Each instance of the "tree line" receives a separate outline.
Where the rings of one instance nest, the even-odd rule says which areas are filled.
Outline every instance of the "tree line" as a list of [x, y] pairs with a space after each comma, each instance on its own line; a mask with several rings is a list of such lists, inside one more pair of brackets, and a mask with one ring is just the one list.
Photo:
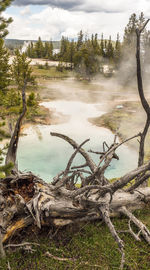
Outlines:
[[[103, 33], [99, 39], [97, 34], [92, 34], [90, 38], [81, 30], [78, 34], [77, 40], [71, 40], [67, 37], [62, 36], [60, 43], [60, 53], [54, 53], [53, 48], [53, 42], [42, 42], [40, 36], [36, 43], [31, 43], [28, 47], [26, 52], [29, 58], [35, 58], [46, 58], [45, 59], [69, 63], [70, 63], [70, 69], [74, 70], [84, 77], [91, 77], [97, 73], [101, 72], [103, 73], [103, 69], [104, 65], [108, 65], [117, 71], [122, 63], [123, 62], [128, 62], [129, 58], [129, 55], [135, 55], [135, 45], [136, 39], [135, 32], [136, 28], [143, 24], [145, 20], [143, 12], [138, 16], [134, 13], [130, 16], [129, 21], [124, 31], [123, 41], [121, 43], [120, 37], [118, 32], [117, 36], [116, 41], [112, 41], [111, 36], [107, 39], [105, 39]], [[145, 28], [141, 39], [143, 55], [143, 61], [148, 64], [150, 60], [149, 52], [150, 48], [150, 30], [148, 32]]]
[[53, 45], [52, 41], [50, 42], [42, 42], [41, 38], [39, 37], [38, 41], [35, 43], [32, 42], [29, 44], [26, 52], [28, 57], [33, 58], [43, 58], [49, 60], [60, 61], [60, 63], [65, 62], [70, 64], [70, 70], [76, 69], [74, 70], [81, 73], [80, 74], [87, 76], [91, 76], [99, 72], [103, 66], [99, 64], [109, 63], [113, 63], [118, 66], [119, 59], [121, 54], [121, 44], [120, 39], [118, 33], [116, 42], [113, 42], [110, 35], [109, 40], [105, 40], [102, 33], [101, 40], [98, 40], [98, 35], [93, 33], [90, 39], [84, 34], [82, 30], [81, 30], [78, 35], [77, 41], [70, 40], [66, 37], [62, 36], [60, 43], [60, 49], [59, 53], [53, 53]]

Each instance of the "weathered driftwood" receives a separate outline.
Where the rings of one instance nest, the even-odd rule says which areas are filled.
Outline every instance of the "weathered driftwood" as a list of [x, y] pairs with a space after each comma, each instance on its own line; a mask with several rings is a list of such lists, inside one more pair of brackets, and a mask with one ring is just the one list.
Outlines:
[[[5, 244], [10, 237], [16, 233], [31, 224], [39, 227], [52, 225], [58, 227], [80, 222], [103, 219], [108, 227], [118, 246], [122, 255], [121, 268], [123, 267], [125, 257], [124, 250], [124, 245], [111, 221], [112, 216], [123, 214], [129, 218], [129, 231], [136, 240], [140, 241], [141, 234], [149, 244], [150, 242], [150, 233], [146, 226], [133, 215], [132, 211], [140, 208], [150, 201], [150, 188], [140, 188], [141, 182], [146, 180], [150, 175], [150, 162], [147, 163], [128, 173], [113, 183], [111, 183], [105, 178], [104, 173], [106, 169], [110, 164], [112, 159], [116, 157], [115, 150], [123, 143], [116, 143], [115, 140], [111, 146], [107, 148], [106, 152], [100, 153], [100, 157], [99, 164], [95, 164], [87, 151], [82, 146], [90, 140], [85, 141], [79, 145], [73, 140], [63, 134], [51, 133], [52, 136], [56, 136], [68, 142], [75, 149], [66, 166], [65, 170], [55, 177], [52, 183], [48, 184], [31, 173], [24, 174], [16, 172], [12, 175], [0, 180], [0, 213], [1, 219], [0, 230], [0, 245], [1, 255], [5, 256]], [[72, 166], [74, 159], [77, 154], [81, 154], [85, 160], [86, 168], [84, 171], [82, 166]], [[136, 188], [133, 188], [135, 184], [131, 184], [130, 188], [126, 189], [128, 184], [138, 176], [140, 182], [136, 182]], [[139, 232], [136, 236], [131, 227], [131, 221], [137, 226]], [[138, 134], [130, 139], [137, 138]]]

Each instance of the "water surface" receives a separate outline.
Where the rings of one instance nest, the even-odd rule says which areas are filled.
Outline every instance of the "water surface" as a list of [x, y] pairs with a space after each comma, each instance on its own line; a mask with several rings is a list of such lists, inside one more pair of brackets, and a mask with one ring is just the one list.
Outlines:
[[[103, 140], [110, 144], [113, 142], [114, 136], [110, 130], [104, 128], [95, 126], [88, 122], [88, 118], [102, 115], [104, 112], [104, 107], [102, 103], [88, 103], [76, 101], [67, 101], [63, 99], [49, 102], [43, 102], [42, 105], [50, 109], [54, 109], [58, 112], [62, 113], [65, 115], [69, 115], [69, 121], [63, 124], [44, 126], [46, 125], [39, 125], [31, 127], [24, 131], [28, 136], [21, 137], [19, 143], [18, 156], [19, 170], [30, 170], [45, 180], [50, 182], [54, 176], [62, 170], [64, 170], [67, 162], [70, 156], [74, 150], [68, 143], [59, 138], [50, 136], [50, 132], [56, 132], [65, 134], [78, 142], [79, 144], [90, 137], [90, 141], [83, 147], [86, 149], [92, 149], [96, 151], [101, 151]], [[120, 158], [119, 161], [113, 159], [111, 166], [107, 170], [105, 175], [109, 178], [112, 178], [121, 176], [130, 170], [136, 168], [137, 164], [137, 152], [123, 144], [117, 152]], [[74, 164], [80, 164], [85, 162], [79, 154], [75, 160]], [[98, 161], [98, 157], [93, 154], [92, 156], [97, 163]]]

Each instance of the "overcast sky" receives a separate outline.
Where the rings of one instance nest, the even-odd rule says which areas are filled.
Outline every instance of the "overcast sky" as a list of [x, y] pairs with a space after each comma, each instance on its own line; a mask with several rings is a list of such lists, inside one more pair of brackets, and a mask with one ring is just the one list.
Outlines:
[[13, 23], [9, 27], [9, 34], [6, 38], [27, 39], [38, 39], [39, 35], [44, 40], [60, 40], [62, 35], [72, 38], [76, 37], [78, 32], [82, 29], [85, 33], [89, 35], [92, 33], [98, 33], [99, 37], [104, 33], [104, 38], [108, 38], [112, 34], [112, 39], [116, 39], [116, 36], [119, 31], [121, 37], [123, 36], [123, 32], [125, 27], [128, 22], [129, 16], [133, 13], [139, 14], [142, 10], [146, 17], [150, 17], [150, 0], [15, 0], [11, 6], [5, 11], [5, 16], [13, 18]]

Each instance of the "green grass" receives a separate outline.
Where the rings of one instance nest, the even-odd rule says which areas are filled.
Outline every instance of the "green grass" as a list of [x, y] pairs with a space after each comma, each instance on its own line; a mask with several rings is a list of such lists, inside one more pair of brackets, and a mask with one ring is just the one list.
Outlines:
[[57, 67], [50, 67], [47, 69], [46, 69], [43, 67], [42, 69], [37, 66], [32, 66], [33, 71], [33, 75], [34, 75], [39, 78], [50, 79], [57, 78], [55, 79], [59, 78], [58, 79], [66, 78], [70, 76], [70, 72], [64, 69], [63, 72], [58, 71], [56, 68]]
[[[117, 131], [118, 134], [121, 139], [124, 140], [133, 136], [137, 134], [143, 130], [146, 119], [146, 115], [141, 106], [140, 102], [135, 102], [131, 101], [133, 102], [125, 102], [122, 109], [113, 108], [111, 111], [99, 117], [89, 119], [90, 122], [98, 126], [102, 126], [108, 128], [114, 133]], [[149, 144], [150, 136], [150, 130], [147, 134], [145, 145], [145, 161], [149, 159], [150, 155], [150, 148]], [[128, 144], [138, 150], [139, 144], [136, 139], [129, 141]]]
[[11, 137], [9, 133], [8, 133], [2, 129], [0, 129], [0, 136], [3, 138], [10, 138]]
[[[48, 235], [46, 230], [39, 234], [31, 230], [32, 236], [29, 233], [29, 228], [25, 241], [39, 242], [40, 246], [34, 246], [35, 251], [31, 254], [26, 251], [20, 249], [7, 254], [8, 255], [7, 259], [1, 260], [0, 265], [0, 269], [4, 270], [8, 269], [8, 260], [12, 270], [26, 270], [30, 269], [35, 270], [51, 270], [49, 269], [57, 270], [72, 269], [82, 270], [91, 269], [112, 270], [119, 269], [120, 261], [120, 254], [117, 246], [104, 223], [99, 222], [70, 226], [59, 230], [54, 239], [53, 237], [54, 231], [51, 227]], [[150, 270], [150, 247], [143, 239], [139, 243], [134, 240], [130, 234], [120, 233], [120, 237], [124, 240], [125, 244], [126, 262], [124, 269], [133, 270]], [[150, 229], [150, 222], [149, 205], [143, 210], [136, 211], [135, 215], [145, 223]], [[113, 219], [113, 222], [118, 230], [126, 230], [128, 227], [128, 221], [121, 217]], [[73, 260], [62, 262], [46, 256], [45, 254], [47, 251], [55, 256], [63, 258], [70, 258]]]
[[[5, 125], [2, 127], [0, 127], [0, 138], [5, 139], [5, 138], [7, 139], [11, 137], [10, 134], [9, 125], [10, 119], [13, 127], [14, 128], [16, 122], [19, 116], [21, 110], [22, 110], [20, 106], [15, 106], [7, 108], [3, 107], [5, 106], [0, 106], [0, 110], [2, 111], [3, 117], [3, 119], [1, 115], [0, 118], [0, 124], [3, 120], [4, 117], [5, 121]], [[28, 107], [27, 110], [25, 117], [23, 121], [23, 124], [28, 122], [37, 123], [41, 123], [46, 124], [47, 122], [47, 118], [49, 115], [49, 110], [45, 108], [38, 105], [35, 107]], [[11, 119], [10, 117], [11, 114]]]
[[[112, 132], [116, 132], [116, 130], [119, 130], [120, 136], [124, 138], [128, 137], [131, 131], [133, 136], [133, 130], [129, 130], [126, 127], [125, 123], [133, 126], [133, 124], [136, 120], [135, 117], [136, 117], [134, 110], [138, 110], [137, 109], [140, 105], [139, 103], [135, 102], [127, 102], [123, 104], [125, 106], [121, 109], [113, 108], [111, 111], [105, 114], [100, 117], [97, 117], [93, 119], [90, 119], [90, 121], [99, 126], [103, 126], [109, 128]], [[121, 125], [122, 121], [125, 124], [123, 125]], [[123, 127], [124, 125], [125, 129], [123, 129]], [[138, 121], [139, 121], [139, 119], [137, 120]]]

